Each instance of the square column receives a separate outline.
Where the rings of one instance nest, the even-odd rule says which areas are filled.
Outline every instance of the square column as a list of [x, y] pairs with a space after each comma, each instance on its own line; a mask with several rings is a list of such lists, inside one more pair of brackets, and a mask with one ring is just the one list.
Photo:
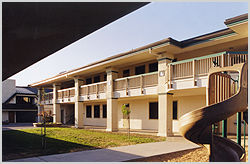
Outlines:
[[80, 95], [80, 87], [83, 83], [84, 82], [78, 79], [79, 78], [74, 78], [75, 84], [75, 127], [78, 128], [82, 128], [84, 127], [83, 120], [84, 114], [83, 116], [83, 111], [84, 105], [83, 107], [83, 102], [81, 102], [79, 101]]
[[61, 123], [61, 113], [60, 104], [57, 103], [58, 95], [57, 91], [60, 89], [60, 85], [56, 84], [53, 84], [53, 123]]
[[42, 97], [41, 96], [42, 90], [40, 87], [38, 90], [38, 106], [37, 104], [38, 109], [38, 118], [37, 122], [40, 123], [42, 122], [42, 116], [39, 115], [40, 114], [42, 113], [42, 109], [41, 102]]
[[168, 63], [170, 63], [173, 58], [173, 56], [171, 55], [163, 55], [165, 56], [160, 56], [158, 59], [158, 134], [156, 135], [161, 136], [168, 137], [173, 135], [172, 126], [172, 119], [173, 99], [171, 94], [169, 93], [168, 92], [167, 79], [168, 81], [168, 73], [167, 69]]
[[117, 131], [118, 129], [118, 99], [114, 97], [113, 91], [114, 85], [114, 78], [115, 80], [118, 76], [118, 72], [113, 68], [107, 68], [106, 73], [107, 71], [107, 87], [106, 91], [107, 103], [107, 124], [106, 131]]

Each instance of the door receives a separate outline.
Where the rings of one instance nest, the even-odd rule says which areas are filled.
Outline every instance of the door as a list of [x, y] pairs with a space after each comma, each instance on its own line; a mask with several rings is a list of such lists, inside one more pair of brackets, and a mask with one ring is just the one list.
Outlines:
[[15, 121], [14, 116], [15, 118], [15, 112], [9, 112], [9, 123], [14, 123]]
[[65, 124], [64, 123], [64, 110], [62, 108], [61, 113], [61, 123]]

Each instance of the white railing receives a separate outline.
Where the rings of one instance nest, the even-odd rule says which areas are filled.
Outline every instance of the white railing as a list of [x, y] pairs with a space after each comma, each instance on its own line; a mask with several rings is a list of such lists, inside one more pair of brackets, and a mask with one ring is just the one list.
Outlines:
[[73, 88], [68, 88], [59, 90], [57, 91], [58, 93], [58, 99], [68, 98], [76, 96], [75, 95], [75, 87], [71, 87]]
[[172, 85], [171, 81], [174, 80], [188, 78], [193, 78], [195, 87], [196, 85], [196, 77], [199, 76], [204, 76], [208, 75], [209, 69], [215, 65], [223, 67], [226, 66], [230, 66], [248, 61], [248, 55], [246, 51], [242, 51], [238, 52], [223, 52], [206, 56], [189, 59], [171, 63], [168, 64], [168, 73], [169, 71], [168, 77], [168, 81], [169, 87], [170, 89]]
[[80, 88], [80, 94], [81, 96], [93, 94], [97, 94], [106, 92], [106, 88], [107, 82], [105, 81], [103, 82], [95, 83], [86, 85], [82, 85]]
[[152, 73], [147, 73], [139, 75], [132, 76], [121, 78], [114, 80], [114, 91], [124, 90], [128, 91], [130, 89], [140, 88], [142, 89], [146, 87], [155, 86], [159, 85], [158, 84], [158, 72], [150, 72]]

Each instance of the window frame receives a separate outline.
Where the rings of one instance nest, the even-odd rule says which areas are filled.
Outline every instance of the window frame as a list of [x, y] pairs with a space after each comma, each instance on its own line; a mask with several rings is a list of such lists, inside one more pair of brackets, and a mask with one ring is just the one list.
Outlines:
[[[86, 105], [86, 118], [93, 118], [92, 117], [92, 105]], [[90, 117], [88, 115], [88, 107], [90, 107]]]
[[[149, 108], [148, 109], [149, 115], [148, 116], [149, 120], [158, 120], [159, 118], [159, 102], [155, 101], [153, 102], [149, 102], [148, 106]], [[150, 118], [151, 114], [150, 116], [150, 108], [151, 110], [150, 105], [151, 104], [153, 103], [157, 103], [157, 118]]]
[[[99, 105], [94, 105], [94, 118], [99, 118], [100, 118], [100, 105], [98, 104]], [[99, 107], [98, 111], [99, 109], [99, 116], [97, 117], [96, 114], [96, 107]]]

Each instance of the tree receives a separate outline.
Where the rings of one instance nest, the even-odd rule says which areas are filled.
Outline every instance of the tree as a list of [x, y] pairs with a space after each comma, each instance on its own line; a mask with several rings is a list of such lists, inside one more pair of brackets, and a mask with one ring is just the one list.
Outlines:
[[128, 136], [130, 140], [130, 115], [131, 111], [129, 107], [129, 104], [123, 104], [122, 107], [122, 112], [125, 119], [127, 120], [128, 124], [127, 131], [128, 129]]

